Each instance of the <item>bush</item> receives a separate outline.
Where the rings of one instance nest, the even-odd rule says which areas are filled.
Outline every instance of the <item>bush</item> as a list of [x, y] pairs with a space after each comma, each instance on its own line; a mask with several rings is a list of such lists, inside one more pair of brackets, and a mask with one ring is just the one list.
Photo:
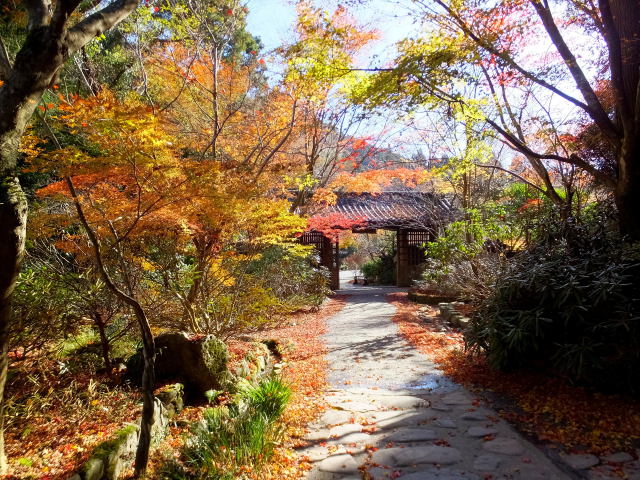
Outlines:
[[556, 231], [547, 242], [515, 257], [512, 262], [498, 277], [494, 292], [484, 301], [466, 333], [466, 341], [471, 350], [483, 350], [493, 366], [503, 369], [512, 369], [527, 366], [548, 368], [565, 375], [574, 381], [603, 387], [640, 392], [640, 249], [623, 243], [602, 229], [573, 225], [570, 235]]
[[328, 271], [324, 269], [314, 268], [309, 254], [302, 254], [280, 246], [273, 246], [266, 249], [261, 255], [259, 260], [253, 261], [247, 273], [261, 279], [263, 285], [268, 286], [271, 292], [282, 304], [290, 309], [295, 309], [309, 305], [319, 305], [330, 292], [328, 288]]
[[235, 399], [230, 405], [206, 409], [203, 420], [193, 428], [192, 436], [187, 442], [183, 452], [182, 464], [174, 463], [165, 468], [165, 478], [198, 480], [213, 479], [233, 479], [242, 478], [242, 472], [260, 469], [273, 454], [274, 450], [284, 433], [283, 427], [279, 424], [279, 420], [291, 396], [291, 390], [276, 377], [264, 378], [257, 386], [247, 386], [240, 390]]
[[507, 260], [503, 254], [484, 252], [472, 258], [453, 261], [444, 268], [440, 263], [431, 259], [427, 260], [423, 276], [424, 280], [417, 283], [417, 289], [427, 291], [434, 291], [443, 296], [465, 301], [480, 302], [492, 293], [497, 275], [506, 264]]
[[365, 263], [361, 268], [362, 273], [368, 282], [378, 284], [387, 285], [391, 285], [395, 284], [395, 262], [393, 257], [389, 255], [383, 255]]
[[61, 281], [57, 274], [42, 266], [31, 268], [25, 268], [19, 275], [13, 297], [12, 320], [10, 324], [11, 351], [19, 352], [21, 356], [25, 356], [34, 351], [43, 351], [62, 341], [64, 337], [78, 333], [82, 312], [77, 308], [78, 302], [78, 294]]
[[196, 334], [213, 335], [225, 339], [266, 328], [280, 319], [283, 315], [299, 309], [303, 306], [320, 304], [328, 293], [326, 269], [312, 268], [309, 250], [299, 245], [288, 246], [272, 245], [259, 247], [256, 251], [248, 250], [241, 255], [231, 252], [225, 252], [200, 264], [186, 258], [179, 262], [172, 262], [172, 250], [157, 256], [165, 262], [147, 274], [166, 301], [157, 315], [157, 324], [168, 329]]

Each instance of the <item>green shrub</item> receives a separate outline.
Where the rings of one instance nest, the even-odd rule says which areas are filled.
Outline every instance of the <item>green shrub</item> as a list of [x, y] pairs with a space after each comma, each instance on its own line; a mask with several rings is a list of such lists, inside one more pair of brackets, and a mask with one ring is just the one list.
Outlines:
[[381, 256], [370, 261], [364, 264], [361, 268], [362, 273], [368, 282], [383, 285], [391, 285], [395, 284], [395, 265], [394, 258], [389, 255], [387, 256]]
[[328, 272], [324, 269], [314, 268], [309, 254], [299, 252], [279, 246], [271, 246], [262, 253], [259, 259], [252, 262], [249, 267], [248, 273], [260, 279], [263, 285], [268, 286], [269, 290], [282, 304], [290, 309], [294, 309], [309, 305], [319, 305], [330, 292], [328, 288]]
[[494, 292], [484, 301], [466, 333], [466, 342], [471, 349], [484, 351], [493, 367], [512, 369], [526, 366], [550, 369], [567, 376], [574, 381], [598, 386], [602, 388], [640, 391], [640, 257], [638, 248], [625, 244], [604, 230], [573, 226], [569, 235], [556, 231], [548, 241], [529, 251], [516, 256], [497, 278]]
[[237, 395], [234, 402], [229, 405], [206, 410], [202, 421], [193, 428], [191, 437], [184, 448], [182, 464], [174, 463], [167, 465], [163, 472], [165, 478], [198, 480], [213, 479], [233, 479], [242, 478], [243, 466], [259, 470], [272, 455], [284, 432], [279, 420], [290, 398], [291, 391], [281, 380], [274, 376], [262, 380], [258, 385], [241, 388]]
[[283, 414], [285, 408], [291, 397], [291, 390], [281, 382], [280, 378], [272, 376], [255, 385], [248, 385], [239, 392], [241, 399], [251, 407], [264, 414], [269, 421], [273, 423]]
[[43, 266], [37, 265], [24, 269], [19, 275], [13, 297], [11, 329], [11, 349], [26, 355], [34, 351], [42, 352], [53, 347], [57, 343], [62, 342], [64, 338], [78, 333], [82, 313], [78, 307], [78, 294], [61, 281], [60, 275]]

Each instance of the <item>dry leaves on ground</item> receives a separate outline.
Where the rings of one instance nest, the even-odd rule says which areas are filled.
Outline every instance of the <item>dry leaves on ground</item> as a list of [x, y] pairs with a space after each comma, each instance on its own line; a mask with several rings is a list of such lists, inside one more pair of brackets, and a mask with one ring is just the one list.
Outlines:
[[507, 401], [498, 408], [500, 415], [517, 425], [522, 430], [532, 435], [541, 442], [560, 446], [568, 450], [583, 450], [598, 454], [604, 454], [624, 450], [631, 451], [640, 445], [640, 400], [618, 395], [607, 395], [567, 384], [564, 379], [533, 371], [501, 372], [490, 368], [480, 355], [473, 356], [464, 352], [464, 339], [462, 333], [456, 331], [443, 333], [432, 323], [423, 321], [417, 314], [421, 306], [410, 302], [405, 293], [389, 294], [388, 300], [398, 308], [394, 319], [403, 335], [422, 352], [430, 356], [450, 378], [479, 393], [494, 392]]

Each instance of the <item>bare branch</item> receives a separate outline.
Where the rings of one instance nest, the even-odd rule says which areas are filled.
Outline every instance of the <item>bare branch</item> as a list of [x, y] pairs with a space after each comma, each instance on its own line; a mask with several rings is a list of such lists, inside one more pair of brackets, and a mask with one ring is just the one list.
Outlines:
[[473, 163], [473, 165], [478, 167], [485, 168], [502, 171], [511, 175], [515, 177], [524, 183], [528, 185], [542, 193], [543, 195], [547, 196], [547, 192], [543, 189], [537, 185], [526, 179], [520, 175], [512, 171], [500, 166], [496, 165], [485, 164]]
[[93, 39], [122, 21], [138, 6], [138, 0], [115, 0], [103, 9], [89, 16], [72, 27], [68, 32], [66, 44], [71, 55]]
[[593, 176], [598, 182], [611, 189], [615, 189], [617, 183], [615, 179], [602, 172], [574, 153], [568, 157], [561, 156], [556, 154], [541, 154], [534, 151], [514, 136], [502, 128], [495, 122], [485, 117], [485, 121], [489, 124], [504, 137], [511, 147], [524, 154], [529, 160], [533, 159], [544, 160], [554, 160], [574, 165], [583, 169]]
[[584, 73], [580, 67], [574, 54], [571, 52], [555, 22], [548, 6], [543, 6], [539, 0], [531, 0], [531, 3], [536, 10], [551, 40], [560, 54], [566, 66], [573, 78], [578, 89], [589, 107], [587, 111], [591, 117], [603, 131], [614, 145], [619, 143], [621, 135], [617, 128], [610, 119], [592, 88]]
[[591, 106], [568, 94], [523, 67], [518, 63], [506, 52], [500, 50], [489, 42], [483, 41], [461, 17], [449, 6], [441, 0], [434, 1], [451, 16], [459, 28], [481, 48], [494, 55], [499, 58], [512, 68], [517, 71], [529, 80], [543, 87], [585, 111], [593, 118], [597, 117], [598, 113], [591, 108]]

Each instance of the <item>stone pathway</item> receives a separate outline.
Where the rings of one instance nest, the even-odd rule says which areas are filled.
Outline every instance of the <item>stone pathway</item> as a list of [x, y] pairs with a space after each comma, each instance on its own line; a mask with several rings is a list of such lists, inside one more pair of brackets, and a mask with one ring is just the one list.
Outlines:
[[[389, 288], [360, 286], [344, 289], [342, 293], [351, 294], [344, 309], [328, 321], [329, 330], [327, 336], [330, 388], [325, 397], [331, 407], [311, 428], [308, 439], [312, 445], [298, 451], [314, 462], [307, 478], [311, 480], [351, 480], [365, 478], [378, 479], [428, 480], [567, 479], [572, 478], [558, 468], [539, 450], [523, 438], [506, 423], [463, 388], [444, 377], [429, 359], [415, 350], [399, 336], [392, 318], [396, 308], [385, 301], [385, 295], [396, 290]], [[363, 465], [367, 466], [368, 477], [363, 476]]]

